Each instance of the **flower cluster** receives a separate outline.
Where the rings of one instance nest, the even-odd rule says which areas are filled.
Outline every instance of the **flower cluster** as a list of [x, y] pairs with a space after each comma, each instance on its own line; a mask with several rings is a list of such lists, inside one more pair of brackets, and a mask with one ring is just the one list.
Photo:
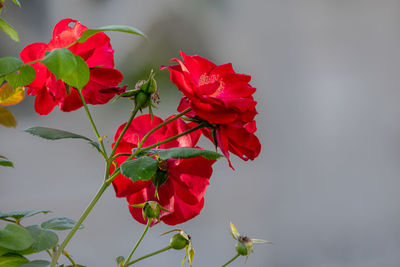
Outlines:
[[[202, 157], [195, 157], [186, 159], [169, 159], [166, 161], [159, 161], [159, 169], [153, 179], [148, 181], [140, 181], [132, 182], [132, 180], [120, 174], [113, 180], [113, 184], [117, 197], [125, 197], [130, 205], [135, 205], [149, 201], [157, 201], [161, 206], [169, 211], [161, 211], [161, 221], [167, 224], [172, 225], [178, 224], [187, 221], [199, 214], [204, 204], [204, 195], [212, 173], [212, 164], [216, 161], [206, 159]], [[130, 153], [138, 144], [145, 134], [164, 121], [156, 116], [143, 115], [134, 119], [126, 132], [117, 148], [116, 153]], [[191, 128], [182, 120], [177, 119], [156, 131], [144, 142], [144, 146], [153, 144], [186, 131]], [[160, 145], [160, 148], [185, 147], [195, 147], [199, 137], [199, 133], [193, 133], [181, 137], [173, 141]], [[131, 206], [130, 211], [133, 217], [139, 222], [146, 223], [145, 217], [143, 218], [141, 209]], [[118, 166], [124, 162], [128, 156], [120, 156], [115, 160]], [[119, 127], [115, 136], [116, 141], [125, 125], [125, 124]], [[111, 173], [115, 170], [112, 167]]]
[[[87, 28], [78, 21], [70, 19], [64, 19], [57, 23], [54, 28], [52, 40], [48, 44], [44, 43], [34, 43], [27, 46], [21, 51], [20, 56], [22, 60], [26, 63], [42, 59], [45, 57], [46, 53], [58, 48], [67, 48], [74, 54], [82, 57], [90, 68], [90, 80], [82, 90], [85, 101], [89, 104], [105, 104], [117, 94], [121, 93], [125, 90], [117, 86], [123, 79], [122, 74], [116, 69], [114, 69], [114, 51], [110, 43], [110, 39], [105, 33], [98, 33], [89, 38], [86, 42], [73, 44], [82, 34]], [[62, 111], [68, 112], [80, 108], [83, 104], [78, 93], [75, 88], [71, 88], [49, 71], [42, 62], [32, 64], [36, 72], [36, 78], [28, 86], [27, 94], [36, 96], [35, 101], [35, 108], [36, 112], [42, 115], [47, 115], [58, 105]]]

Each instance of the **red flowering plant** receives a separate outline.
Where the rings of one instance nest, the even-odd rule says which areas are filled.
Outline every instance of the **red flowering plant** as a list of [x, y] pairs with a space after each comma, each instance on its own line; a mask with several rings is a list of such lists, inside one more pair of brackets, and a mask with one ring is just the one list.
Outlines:
[[183, 111], [190, 107], [192, 111], [186, 114], [194, 121], [199, 122], [206, 121], [212, 126], [202, 131], [206, 137], [213, 141], [221, 150], [228, 160], [231, 167], [232, 167], [229, 156], [230, 151], [244, 160], [253, 159], [257, 157], [260, 152], [261, 146], [259, 140], [254, 134], [256, 130], [256, 125], [254, 118], [257, 113], [255, 107], [257, 103], [252, 96], [256, 89], [249, 85], [251, 78], [250, 76], [236, 73], [233, 69], [231, 63], [220, 65], [216, 65], [210, 61], [200, 56], [189, 56], [182, 52], [181, 55], [184, 61], [175, 58], [171, 60], [179, 63], [177, 65], [167, 66], [163, 66], [162, 69], [169, 69], [171, 80], [185, 96], [181, 100], [178, 111]]
[[[182, 265], [186, 257], [192, 265], [194, 253], [190, 236], [181, 230], [172, 230], [166, 233], [177, 231], [166, 247], [138, 258], [131, 260], [137, 248], [150, 228], [160, 222], [170, 225], [181, 224], [199, 215], [204, 205], [204, 196], [213, 172], [212, 166], [221, 154], [198, 147], [197, 143], [202, 134], [213, 141], [228, 159], [230, 151], [245, 160], [257, 157], [260, 151], [260, 144], [254, 133], [256, 129], [254, 119], [256, 112], [253, 96], [255, 89], [249, 85], [250, 76], [235, 73], [230, 63], [218, 66], [202, 57], [182, 55], [184, 62], [177, 59], [178, 65], [166, 67], [171, 73], [171, 79], [184, 94], [178, 109], [179, 113], [164, 120], [152, 114], [152, 108], [158, 101], [158, 90], [153, 71], [146, 81], [140, 81], [130, 90], [119, 87], [123, 75], [114, 68], [114, 51], [104, 31], [118, 31], [144, 36], [139, 30], [131, 27], [115, 25], [89, 29], [76, 20], [64, 19], [55, 26], [50, 43], [34, 43], [27, 46], [20, 53], [21, 59], [10, 57], [0, 59], [0, 104], [14, 104], [23, 99], [26, 86], [28, 95], [35, 96], [35, 109], [40, 115], [48, 114], [58, 105], [62, 111], [73, 111], [83, 106], [97, 140], [67, 131], [43, 127], [32, 127], [24, 131], [40, 137], [53, 140], [69, 138], [86, 140], [97, 149], [104, 158], [106, 167], [104, 179], [97, 193], [77, 221], [63, 217], [52, 218], [37, 225], [26, 226], [24, 219], [42, 213], [47, 214], [49, 210], [24, 210], [0, 213], [0, 220], [7, 222], [6, 226], [0, 230], [0, 264], [12, 262], [11, 267], [47, 266], [62, 267], [60, 256], [64, 255], [74, 266], [79, 266], [65, 249], [108, 187], [113, 185], [117, 197], [125, 198], [132, 217], [138, 222], [146, 225], [143, 233], [127, 258], [117, 257], [118, 266], [125, 267], [170, 249], [186, 249]], [[87, 104], [105, 104], [116, 96], [133, 100], [133, 107], [128, 120], [117, 129], [112, 147], [107, 148], [103, 143], [103, 138], [92, 117]], [[48, 251], [51, 260], [28, 260], [25, 255]], [[54, 230], [71, 230], [61, 243]], [[0, 166], [13, 167], [12, 162], [0, 155]], [[136, 117], [139, 112], [143, 112], [148, 108], [150, 114]], [[237, 255], [223, 266], [227, 265], [243, 253]]]
[[[172, 158], [165, 160], [161, 159], [158, 154], [161, 150], [151, 151], [157, 161], [158, 166], [155, 175], [146, 181], [140, 180], [135, 182], [121, 174], [116, 177], [113, 181], [114, 188], [118, 197], [126, 197], [130, 207], [130, 211], [132, 215], [137, 221], [145, 224], [147, 218], [142, 217], [142, 210], [134, 206], [149, 201], [157, 201], [164, 209], [161, 213], [161, 221], [170, 225], [174, 225], [179, 224], [191, 219], [199, 214], [204, 204], [204, 195], [212, 173], [212, 165], [215, 161], [198, 156], [198, 157], [178, 159]], [[144, 115], [135, 118], [122, 139], [115, 153], [128, 153], [136, 148], [145, 134], [164, 121], [154, 115], [153, 119], [150, 115]], [[180, 118], [155, 131], [142, 145], [149, 145], [155, 143], [182, 133], [191, 128]], [[177, 139], [159, 146], [159, 149], [165, 149], [177, 147], [195, 147], [199, 137], [198, 133], [192, 133], [181, 137]], [[119, 166], [129, 157], [121, 155], [120, 157], [116, 158], [117, 166]], [[116, 141], [126, 124], [122, 124], [118, 129], [115, 138]], [[111, 168], [112, 173], [115, 168]]]
[[[82, 25], [79, 21], [70, 19], [64, 19], [57, 23], [54, 28], [52, 40], [48, 44], [44, 43], [34, 43], [27, 46], [21, 51], [20, 56], [24, 63], [40, 60], [45, 58], [46, 54], [56, 49], [66, 48], [74, 54], [80, 56], [86, 63], [90, 69], [90, 77], [88, 83], [83, 87], [81, 91], [87, 104], [105, 104], [117, 94], [123, 93], [123, 89], [117, 86], [123, 79], [122, 74], [114, 68], [114, 51], [110, 43], [110, 39], [105, 33], [101, 32], [95, 34], [89, 38], [83, 43], [76, 42], [80, 37], [88, 28]], [[84, 106], [76, 88], [72, 87], [56, 77], [42, 62], [38, 62], [31, 65], [36, 71], [36, 77], [28, 86], [27, 94], [36, 96], [35, 101], [35, 111], [42, 115], [47, 115], [58, 105], [62, 111], [70, 112]]]

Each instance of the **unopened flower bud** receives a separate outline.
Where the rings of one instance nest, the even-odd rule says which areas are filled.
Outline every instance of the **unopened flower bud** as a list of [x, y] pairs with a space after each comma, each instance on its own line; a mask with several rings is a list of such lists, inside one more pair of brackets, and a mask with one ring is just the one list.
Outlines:
[[253, 247], [252, 240], [249, 238], [245, 236], [239, 236], [238, 241], [235, 246], [235, 248], [238, 253], [239, 254], [243, 256], [248, 256], [253, 251]]
[[179, 233], [174, 235], [170, 238], [170, 246], [174, 249], [179, 250], [184, 248], [189, 244], [189, 240], [184, 237], [184, 236]]
[[153, 219], [158, 219], [160, 216], [160, 209], [158, 203], [154, 201], [149, 201], [145, 203], [145, 204], [142, 211], [143, 215], [144, 218]]

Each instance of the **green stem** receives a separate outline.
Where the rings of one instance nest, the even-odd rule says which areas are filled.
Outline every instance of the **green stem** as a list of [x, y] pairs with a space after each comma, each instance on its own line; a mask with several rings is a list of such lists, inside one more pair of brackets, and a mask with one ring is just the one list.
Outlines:
[[139, 245], [143, 239], [149, 228], [152, 220], [148, 218], [148, 221], [146, 225], [145, 229], [137, 242], [127, 259], [126, 258], [125, 262], [122, 267], [129, 266], [126, 264], [128, 264], [131, 258]]
[[158, 254], [168, 250], [172, 248], [171, 246], [168, 246], [164, 248], [156, 251], [152, 253], [150, 253], [137, 259], [130, 262], [125, 265], [128, 266], [129, 266], [134, 264], [142, 260]]
[[105, 149], [101, 135], [99, 133], [95, 124], [88, 108], [85, 100], [80, 90], [77, 89], [79, 95], [83, 104], [84, 108], [94, 131], [99, 142], [103, 152], [103, 156], [107, 162], [108, 159], [107, 154], [107, 153]]
[[223, 265], [220, 267], [224, 267], [228, 265], [234, 261], [234, 260], [240, 256], [240, 254], [236, 254], [235, 256]]
[[110, 159], [113, 156], [117, 148], [125, 133], [129, 127], [132, 121], [135, 117], [140, 108], [138, 105], [136, 105], [134, 110], [133, 110], [129, 119], [124, 128], [120, 134], [117, 140], [114, 145], [114, 146], [110, 155]]
[[[136, 149], [136, 151], [128, 157], [126, 161], [133, 159], [136, 155], [146, 150], [156, 147], [160, 145], [174, 140], [180, 137], [190, 133], [207, 126], [209, 124], [206, 122], [202, 122], [204, 123], [201, 123], [197, 126], [191, 129], [180, 134], [174, 136], [165, 140], [159, 142], [141, 149]], [[114, 173], [105, 181], [109, 182], [113, 182], [111, 181], [120, 173], [120, 169], [119, 168], [114, 171]]]
[[77, 231], [91, 211], [100, 198], [104, 192], [108, 187], [110, 183], [105, 182], [100, 188], [88, 206], [74, 226], [68, 234], [57, 250], [51, 262], [50, 267], [55, 267], [58, 260], [64, 249]]
[[72, 258], [67, 251], [63, 251], [63, 253], [68, 259], [72, 264], [72, 266], [75, 266], [73, 267], [77, 266], [73, 259]]
[[156, 147], [160, 145], [174, 140], [180, 137], [193, 132], [197, 130], [207, 126], [208, 124], [208, 122], [202, 122], [197, 126], [189, 130], [177, 135], [154, 144], [140, 149], [140, 152]]
[[191, 108], [188, 108], [186, 109], [180, 113], [169, 119], [158, 125], [147, 133], [142, 139], [138, 146], [138, 149], [140, 149], [143, 144], [148, 137], [153, 133], [167, 124], [181, 117], [190, 111], [191, 111]]
[[1, 220], [5, 221], [10, 222], [18, 224], [17, 223], [16, 221], [4, 218], [1, 218], [0, 220]]

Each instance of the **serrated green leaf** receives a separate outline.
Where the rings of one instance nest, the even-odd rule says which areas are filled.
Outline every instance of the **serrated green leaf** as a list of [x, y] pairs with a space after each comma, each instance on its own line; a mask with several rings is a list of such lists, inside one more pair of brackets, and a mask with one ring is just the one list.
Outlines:
[[19, 42], [20, 40], [17, 31], [9, 24], [4, 20], [0, 18], [0, 29], [2, 29], [10, 38], [16, 42]]
[[25, 263], [30, 262], [26, 258], [20, 255], [14, 254], [9, 254], [11, 255], [6, 255], [0, 256], [0, 267], [18, 267]]
[[0, 76], [1, 76], [17, 71], [24, 63], [23, 61], [17, 58], [13, 57], [3, 57], [5, 58], [0, 58]]
[[131, 161], [127, 161], [121, 164], [120, 168], [122, 174], [129, 178], [134, 182], [140, 180], [146, 181], [151, 179], [152, 177], [156, 172], [158, 168], [158, 161], [153, 158], [149, 157], [141, 157], [139, 158]]
[[0, 211], [0, 218], [6, 218], [11, 217], [17, 220], [21, 220], [21, 219], [33, 216], [37, 214], [42, 213], [46, 214], [50, 212], [52, 212], [48, 210], [17, 210], [19, 211], [14, 211], [6, 213], [1, 213]]
[[50, 262], [45, 260], [35, 260], [21, 265], [18, 267], [46, 267], [50, 266]]
[[[64, 217], [56, 217], [42, 223], [41, 226], [43, 229], [62, 230], [66, 230], [71, 229], [75, 226], [76, 222], [76, 221], [70, 218]], [[79, 228], [82, 229], [84, 228], [82, 224]]]
[[56, 77], [58, 79], [62, 79], [62, 77], [69, 75], [73, 72], [74, 72], [77, 66], [76, 58], [75, 58], [73, 53], [69, 50], [66, 48], [58, 48], [60, 49], [55, 49], [48, 53], [41, 61]]
[[48, 230], [42, 229], [37, 225], [33, 225], [33, 226], [26, 227], [26, 228], [34, 240], [32, 245], [31, 246], [35, 252], [38, 252], [50, 249], [56, 246], [58, 242], [58, 235], [53, 232]]
[[21, 7], [21, 5], [19, 1], [17, 0], [12, 0], [14, 3], [15, 4], [20, 7]]
[[27, 230], [23, 227], [15, 224], [7, 224], [4, 229], [0, 229], [0, 246], [7, 249], [19, 251], [24, 250], [30, 247], [33, 242], [33, 240], [31, 236]]
[[143, 33], [139, 30], [133, 27], [120, 25], [107, 25], [109, 26], [105, 26], [94, 29], [89, 29], [83, 32], [81, 36], [78, 40], [79, 43], [83, 43], [89, 38], [98, 32], [113, 31], [128, 33], [141, 36], [146, 37], [144, 33]]
[[29, 84], [34, 80], [36, 76], [36, 72], [34, 68], [32, 66], [28, 65], [24, 65], [18, 69], [17, 73], [11, 73], [5, 76], [5, 79], [15, 88], [28, 85]]
[[158, 152], [158, 154], [161, 160], [166, 160], [172, 158], [177, 159], [186, 158], [190, 158], [194, 157], [201, 156], [207, 159], [217, 159], [224, 156], [219, 153], [202, 149], [193, 148], [189, 147], [174, 147], [176, 148], [165, 149]]
[[90, 71], [88, 66], [84, 60], [81, 57], [74, 54], [66, 48], [61, 48], [59, 49], [55, 49], [48, 53], [45, 57], [41, 62], [55, 75], [57, 79], [62, 79], [66, 83], [76, 88], [81, 90], [88, 82], [90, 77]]
[[33, 127], [29, 128], [24, 130], [24, 131], [33, 135], [38, 136], [42, 138], [50, 140], [69, 139], [82, 139], [87, 141], [94, 147], [99, 151], [101, 151], [101, 150], [98, 143], [84, 136], [70, 132], [67, 131], [50, 128], [44, 127]]
[[87, 64], [80, 56], [76, 55], [74, 55], [75, 59], [76, 59], [77, 65], [76, 70], [69, 75], [65, 76], [62, 80], [66, 83], [80, 90], [89, 82], [90, 76], [90, 70]]

